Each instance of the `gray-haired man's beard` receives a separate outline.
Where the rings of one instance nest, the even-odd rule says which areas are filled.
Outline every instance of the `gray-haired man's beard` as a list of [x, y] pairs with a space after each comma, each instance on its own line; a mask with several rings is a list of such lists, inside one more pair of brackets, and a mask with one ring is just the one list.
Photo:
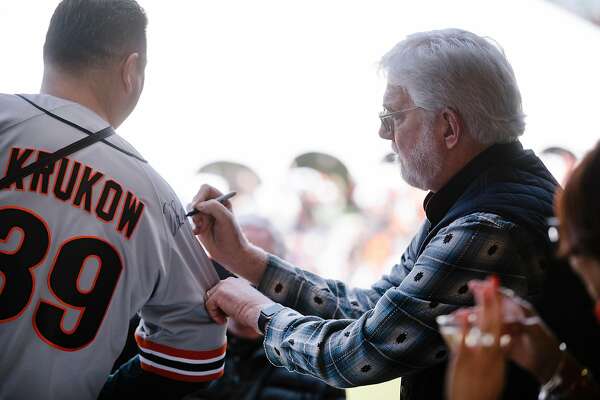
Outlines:
[[434, 178], [440, 173], [441, 167], [440, 155], [433, 138], [432, 127], [430, 124], [420, 139], [408, 155], [402, 155], [398, 154], [397, 159], [400, 165], [401, 174], [404, 180], [411, 186], [424, 190], [430, 190]]
[[424, 171], [424, 169], [428, 168], [427, 166], [417, 162], [414, 163], [414, 165], [405, 165], [401, 160], [400, 165], [400, 170], [402, 178], [406, 181], [409, 185], [422, 190], [428, 190], [430, 185], [428, 179], [429, 175], [428, 171]]

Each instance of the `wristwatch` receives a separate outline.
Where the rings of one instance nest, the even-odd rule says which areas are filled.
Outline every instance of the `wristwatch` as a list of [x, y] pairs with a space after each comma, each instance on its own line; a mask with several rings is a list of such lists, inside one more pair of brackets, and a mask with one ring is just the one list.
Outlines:
[[258, 320], [258, 328], [261, 333], [264, 334], [267, 323], [272, 319], [272, 317], [285, 307], [278, 303], [274, 303], [267, 306], [261, 310]]

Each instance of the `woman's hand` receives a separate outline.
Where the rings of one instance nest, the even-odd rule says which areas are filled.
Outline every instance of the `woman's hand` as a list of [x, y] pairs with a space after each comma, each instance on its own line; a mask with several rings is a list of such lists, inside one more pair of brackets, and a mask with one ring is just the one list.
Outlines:
[[[506, 361], [505, 350], [501, 347], [500, 338], [502, 333], [503, 317], [502, 296], [498, 291], [498, 284], [497, 279], [491, 278], [471, 288], [475, 298], [476, 303], [479, 307], [469, 310], [459, 310], [455, 315], [460, 320], [462, 337], [460, 343], [453, 351], [447, 377], [447, 395], [450, 400], [491, 400], [499, 398], [504, 384]], [[477, 330], [470, 328], [469, 319], [472, 315], [476, 316]]]

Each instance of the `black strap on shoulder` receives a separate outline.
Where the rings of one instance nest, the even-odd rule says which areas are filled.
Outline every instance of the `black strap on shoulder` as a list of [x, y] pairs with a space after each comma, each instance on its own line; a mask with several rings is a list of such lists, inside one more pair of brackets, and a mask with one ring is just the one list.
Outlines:
[[[17, 94], [18, 97], [29, 103], [29, 104], [53, 118], [83, 132], [88, 135], [93, 135], [93, 132], [73, 122], [59, 116], [33, 102], [25, 97], [21, 95]], [[101, 142], [116, 150], [138, 160], [142, 162], [147, 163], [147, 161], [141, 157], [131, 152], [125, 150], [107, 141], [102, 139]]]
[[[111, 126], [94, 133], [70, 121], [64, 119], [49, 112], [45, 112], [49, 115], [71, 126], [88, 134], [89, 135], [60, 149], [53, 153], [41, 157], [36, 161], [0, 179], [0, 189], [9, 186], [18, 180], [40, 170], [50, 164], [58, 160], [76, 152], [108, 137], [115, 133]], [[32, 104], [33, 103], [21, 96], [18, 96]], [[34, 104], [38, 108], [44, 111], [44, 109]]]

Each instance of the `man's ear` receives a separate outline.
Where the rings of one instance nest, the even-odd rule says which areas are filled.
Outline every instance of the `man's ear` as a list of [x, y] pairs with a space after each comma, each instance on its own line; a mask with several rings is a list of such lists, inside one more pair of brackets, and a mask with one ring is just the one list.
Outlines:
[[446, 108], [442, 111], [441, 115], [444, 121], [444, 130], [443, 137], [444, 143], [449, 150], [455, 147], [464, 133], [464, 123], [459, 113], [455, 110], [451, 108]]
[[136, 77], [140, 68], [141, 68], [140, 64], [142, 60], [139, 53], [135, 52], [130, 54], [125, 58], [123, 62], [121, 72], [122, 76], [122, 80], [126, 92], [129, 93], [133, 91], [135, 87], [136, 81]]

